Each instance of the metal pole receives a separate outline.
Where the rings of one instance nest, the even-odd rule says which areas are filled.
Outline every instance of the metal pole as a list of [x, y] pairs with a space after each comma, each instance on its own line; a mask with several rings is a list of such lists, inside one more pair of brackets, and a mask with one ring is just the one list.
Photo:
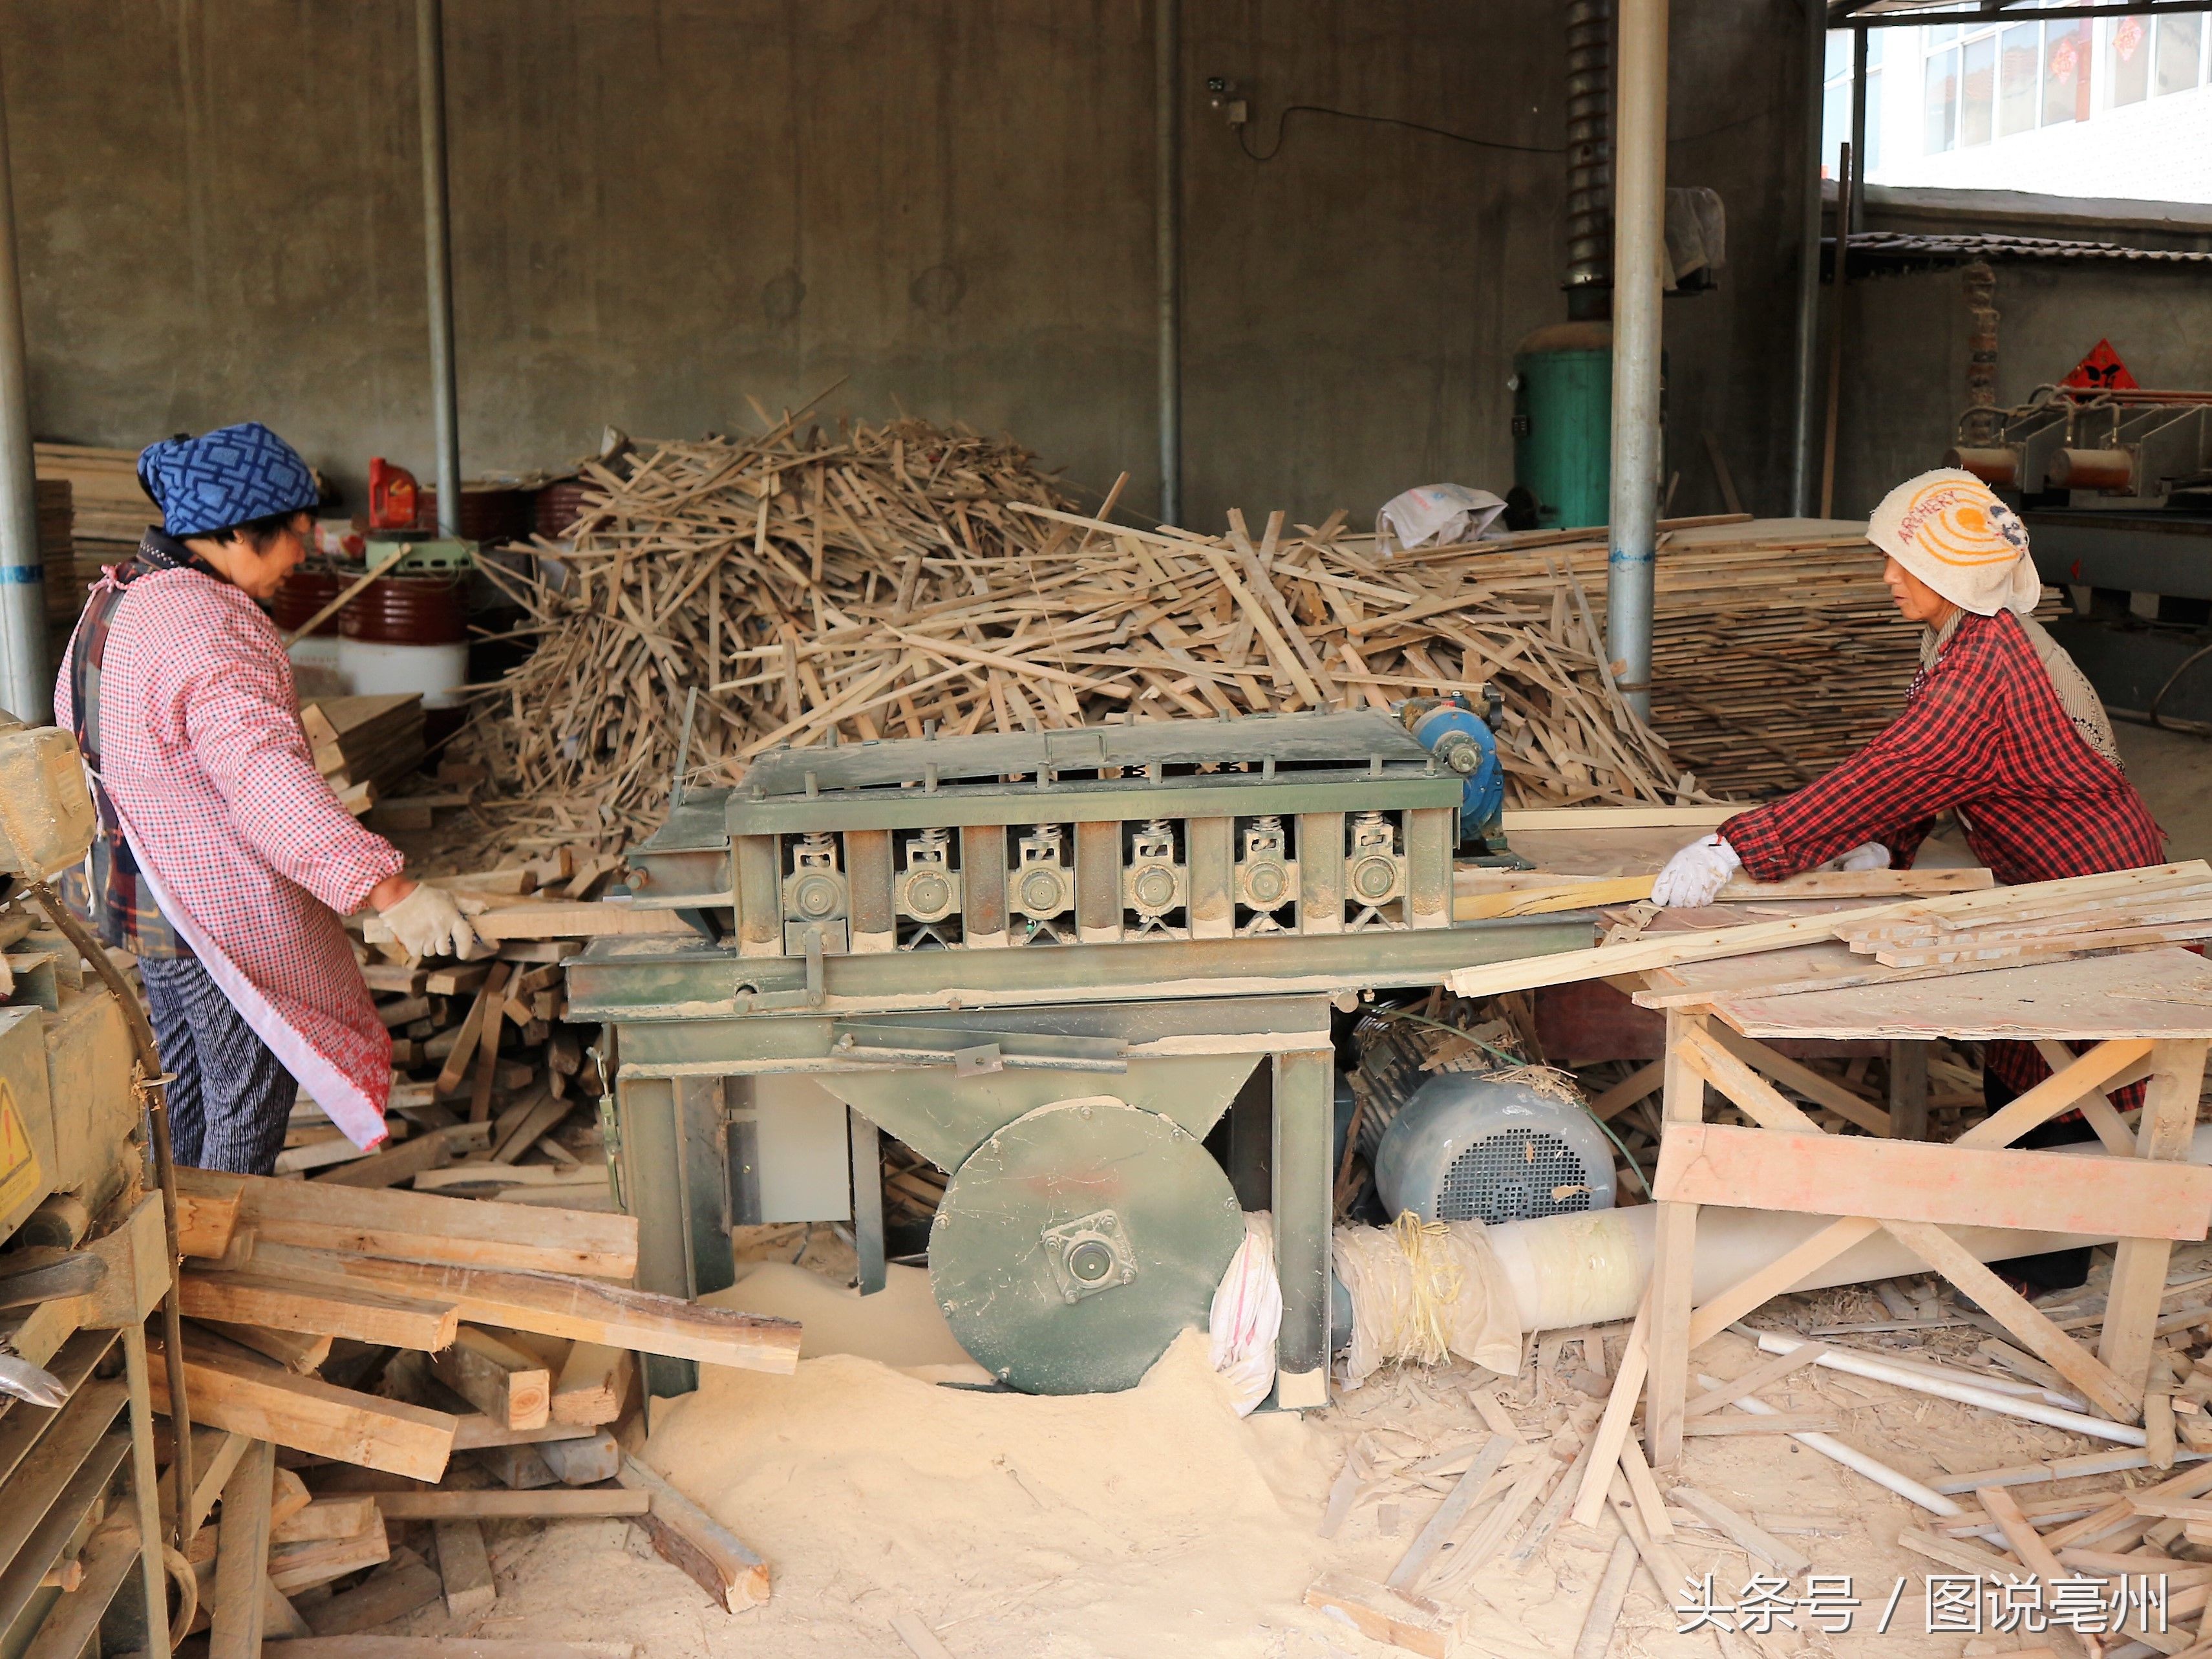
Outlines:
[[453, 330], [443, 55], [442, 0], [417, 0], [418, 93], [422, 151], [432, 397], [436, 462], [439, 534], [450, 538], [459, 534], [461, 492]]
[[1855, 162], [1850, 181], [1849, 228], [1853, 235], [1864, 231], [1864, 193], [1867, 149], [1867, 88], [1869, 32], [1862, 27], [1853, 31], [1852, 90], [1850, 146]]
[[1614, 131], [1615, 224], [1607, 651], [1621, 666], [1619, 678], [1639, 715], [1649, 717], [1658, 472], [1661, 460], [1661, 304], [1665, 276], [1664, 219], [1668, 9], [1667, 0], [1621, 0], [1616, 64], [1616, 116]]
[[1158, 417], [1161, 478], [1160, 513], [1164, 523], [1178, 523], [1182, 509], [1182, 464], [1179, 354], [1181, 264], [1180, 216], [1179, 0], [1155, 0], [1156, 202], [1158, 345]]
[[43, 725], [52, 721], [52, 684], [47, 648], [44, 575], [39, 538], [27, 371], [4, 104], [0, 104], [0, 689], [7, 710], [27, 725]]
[[1802, 175], [1804, 187], [1799, 228], [1799, 258], [1796, 326], [1794, 344], [1790, 511], [1793, 516], [1808, 517], [1813, 508], [1816, 480], [1813, 459], [1820, 332], [1820, 169], [1826, 19], [1825, 0], [1806, 0], [1804, 10], [1808, 33], [1804, 48], [1806, 148]]

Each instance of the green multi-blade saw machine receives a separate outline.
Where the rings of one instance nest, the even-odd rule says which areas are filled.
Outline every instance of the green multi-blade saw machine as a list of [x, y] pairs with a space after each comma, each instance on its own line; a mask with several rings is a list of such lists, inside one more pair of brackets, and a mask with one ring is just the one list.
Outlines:
[[[1335, 1078], [1330, 1017], [1376, 988], [1437, 984], [1452, 968], [1587, 945], [1586, 916], [1452, 924], [1455, 860], [1503, 861], [1502, 783], [1490, 732], [1474, 708], [1454, 700], [1407, 706], [1401, 719], [1365, 711], [877, 742], [767, 753], [732, 788], [680, 795], [662, 830], [634, 854], [635, 902], [683, 913], [692, 933], [604, 938], [569, 964], [570, 1018], [605, 1023], [605, 1130], [624, 1207], [641, 1219], [641, 1284], [690, 1296], [731, 1284], [733, 1224], [849, 1219], [867, 1291], [884, 1280], [878, 1131], [888, 1131], [949, 1174], [927, 1251], [933, 1291], [956, 1336], [977, 1361], [1015, 1389], [1059, 1394], [1131, 1386], [1184, 1327], [1205, 1325], [1212, 1293], [1243, 1236], [1243, 1208], [1273, 1210], [1283, 1304], [1277, 1403], [1305, 1407], [1327, 1402]], [[654, 1393], [694, 1386], [688, 1361], [653, 1361]]]

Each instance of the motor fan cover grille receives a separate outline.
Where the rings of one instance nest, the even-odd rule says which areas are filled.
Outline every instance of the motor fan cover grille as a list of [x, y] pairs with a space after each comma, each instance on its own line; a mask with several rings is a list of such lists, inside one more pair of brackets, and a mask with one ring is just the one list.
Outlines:
[[1516, 1125], [1470, 1143], [1454, 1158], [1437, 1192], [1437, 1218], [1444, 1221], [1478, 1219], [1492, 1224], [1589, 1210], [1591, 1198], [1588, 1170], [1581, 1156], [1556, 1133]]

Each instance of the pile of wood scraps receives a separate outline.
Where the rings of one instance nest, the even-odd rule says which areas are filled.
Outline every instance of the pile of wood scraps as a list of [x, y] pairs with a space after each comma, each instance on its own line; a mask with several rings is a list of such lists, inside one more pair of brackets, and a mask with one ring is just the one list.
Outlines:
[[[560, 542], [540, 543], [535, 576], [493, 572], [526, 612], [538, 650], [485, 696], [470, 738], [509, 815], [578, 833], [636, 833], [660, 816], [696, 692], [687, 771], [697, 781], [728, 781], [763, 749], [842, 739], [1063, 727], [1116, 720], [1231, 716], [1497, 690], [1510, 799], [1522, 803], [1698, 799], [1699, 770], [1635, 716], [1603, 655], [1604, 542], [1589, 532], [1546, 532], [1391, 557], [1334, 514], [1316, 526], [1234, 513], [1219, 535], [1115, 522], [1115, 487], [1099, 517], [1085, 517], [1018, 446], [913, 420], [805, 430], [788, 416], [757, 437], [665, 443], [589, 467], [590, 507]], [[1878, 562], [1837, 554], [1834, 569], [1805, 568], [1807, 548], [1853, 546], [1855, 526], [1764, 526], [1680, 520], [1668, 533], [1684, 580], [1661, 591], [1710, 624], [1717, 596], [1730, 592], [1787, 644], [1745, 651], [1730, 700], [1765, 685], [1786, 722], [1811, 659], [1853, 659], [1857, 616], [1823, 608], [1835, 591], [1881, 595]], [[1838, 722], [1817, 715], [1796, 726], [1806, 763], [1824, 763], [1870, 731], [1867, 717]]]
[[[195, 1418], [193, 1479], [183, 1529], [215, 1655], [257, 1653], [262, 1637], [332, 1637], [371, 1630], [440, 1600], [462, 1628], [491, 1610], [498, 1593], [483, 1529], [511, 1522], [625, 1516], [732, 1613], [768, 1599], [769, 1569], [751, 1550], [639, 1461], [637, 1353], [783, 1374], [797, 1365], [799, 1327], [634, 1290], [638, 1233], [633, 1218], [180, 1170], [184, 1363]], [[155, 1347], [153, 1361], [157, 1405], [173, 1357]]]

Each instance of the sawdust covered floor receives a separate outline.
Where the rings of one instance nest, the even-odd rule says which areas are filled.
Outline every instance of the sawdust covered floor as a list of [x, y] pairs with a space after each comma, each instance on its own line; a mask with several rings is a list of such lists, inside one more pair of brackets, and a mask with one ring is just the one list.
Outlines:
[[[1305, 1588], [1327, 1568], [1385, 1578], [1452, 1483], [1425, 1484], [1407, 1467], [1487, 1436], [1474, 1395], [1493, 1391], [1521, 1433], [1567, 1457], [1597, 1405], [1570, 1367], [1504, 1378], [1461, 1365], [1379, 1376], [1323, 1413], [1233, 1418], [1206, 1366], [1203, 1339], [1186, 1337], [1138, 1390], [1118, 1395], [1041, 1400], [936, 1386], [927, 1377], [965, 1375], [919, 1270], [897, 1270], [885, 1294], [866, 1300], [789, 1261], [787, 1249], [714, 1300], [807, 1319], [808, 1356], [791, 1379], [709, 1370], [701, 1393], [663, 1407], [648, 1458], [769, 1558], [777, 1578], [770, 1606], [730, 1618], [619, 1522], [491, 1529], [501, 1599], [486, 1620], [458, 1626], [434, 1607], [398, 1627], [417, 1634], [635, 1641], [647, 1659], [908, 1656], [890, 1620], [915, 1614], [957, 1659], [1227, 1655], [1240, 1659], [1387, 1659], [1401, 1655], [1302, 1605]], [[1926, 1632], [1926, 1574], [1948, 1571], [1897, 1546], [1899, 1530], [1933, 1518], [1783, 1437], [1760, 1435], [1694, 1438], [1662, 1487], [1685, 1481], [1778, 1530], [1823, 1574], [1849, 1575], [1861, 1603], [1849, 1633], [1830, 1635], [1805, 1618], [1765, 1635], [1678, 1634], [1679, 1617], [1639, 1572], [1608, 1651], [1651, 1659], [1790, 1659], [1802, 1655], [1927, 1659], [2040, 1645], [2022, 1634], [1975, 1644]], [[1763, 1394], [1778, 1409], [1832, 1417], [1839, 1437], [1924, 1480], [2092, 1449], [2087, 1440], [1815, 1369]], [[1571, 1650], [1614, 1535], [1610, 1519], [1591, 1530], [1565, 1523], [1523, 1567], [1498, 1557], [1446, 1597], [1466, 1618], [1466, 1656], [1563, 1659]], [[1682, 1559], [1732, 1600], [1759, 1566], [1672, 1504]], [[1364, 1438], [1378, 1474], [1334, 1538], [1317, 1536], [1328, 1490], [1352, 1444]], [[1760, 1363], [1750, 1342], [1729, 1333], [1698, 1351], [1698, 1370], [1732, 1377]], [[1866, 1291], [1832, 1291], [1802, 1322], [1881, 1313]], [[1873, 1629], [1899, 1577], [1908, 1583], [1887, 1635]], [[2033, 1498], [2112, 1485], [2109, 1480], [2021, 1488]]]

